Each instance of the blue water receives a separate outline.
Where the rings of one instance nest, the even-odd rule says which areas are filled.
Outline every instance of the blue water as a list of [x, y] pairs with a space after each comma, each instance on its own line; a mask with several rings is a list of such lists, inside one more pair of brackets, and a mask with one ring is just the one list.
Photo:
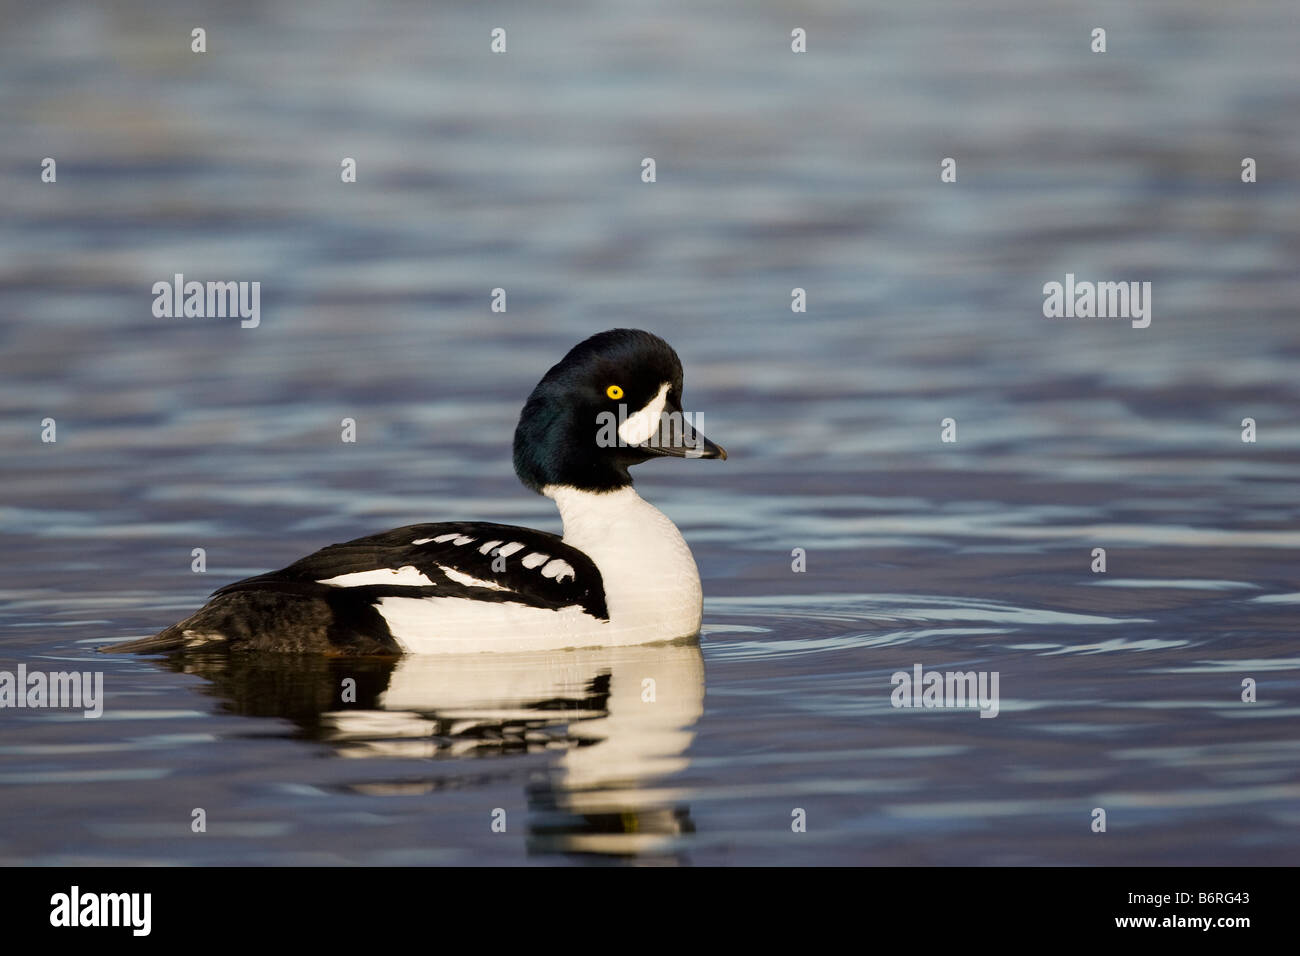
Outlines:
[[[1300, 843], [1300, 576], [1298, 572], [1300, 145], [1300, 28], [1290, 4], [1002, 2], [987, 5], [575, 3], [432, 9], [420, 3], [60, 5], [0, 11], [0, 669], [101, 669], [107, 700], [97, 721], [69, 711], [0, 710], [0, 862], [229, 864], [666, 862], [748, 864], [1295, 864]], [[103, 658], [97, 645], [150, 633], [188, 614], [218, 585], [283, 565], [322, 545], [408, 523], [470, 517], [560, 529], [552, 507], [513, 479], [508, 445], [521, 402], [540, 374], [582, 337], [611, 326], [647, 327], [672, 341], [686, 363], [686, 399], [728, 462], [653, 461], [639, 469], [638, 490], [676, 520], [695, 551], [707, 597], [700, 641], [667, 647], [376, 663]], [[262, 282], [262, 323], [153, 317], [151, 286], [175, 275]], [[1043, 285], [1065, 277], [1152, 282], [1152, 324], [1043, 318]], [[927, 669], [999, 672], [1000, 714], [891, 707], [892, 673]], [[809, 53], [788, 52], [792, 27], [808, 29]], [[1087, 50], [1094, 25], [1108, 27], [1108, 53]], [[209, 53], [188, 52], [193, 26], [207, 28]], [[495, 26], [508, 28], [508, 54], [487, 50]], [[958, 182], [939, 183], [939, 160], [957, 158]], [[1243, 156], [1258, 160], [1259, 182], [1239, 181]], [[357, 159], [358, 182], [338, 181], [343, 156]], [[44, 156], [57, 159], [57, 183], [39, 182]], [[357, 680], [356, 704], [337, 700], [343, 678]], [[807, 290], [808, 312], [790, 312], [792, 288]], [[358, 442], [338, 440], [344, 417], [357, 420]], [[508, 312], [489, 311], [496, 287], [508, 290]], [[957, 421], [957, 442], [940, 442], [941, 419]], [[639, 180], [646, 156], [657, 159], [657, 183]], [[207, 573], [191, 571], [191, 549], [206, 549]], [[41, 442], [42, 419], [56, 419], [57, 442]]]

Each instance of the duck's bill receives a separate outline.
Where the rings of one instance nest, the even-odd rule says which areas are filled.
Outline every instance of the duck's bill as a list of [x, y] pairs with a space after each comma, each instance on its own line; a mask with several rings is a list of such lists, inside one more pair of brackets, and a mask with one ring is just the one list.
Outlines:
[[688, 425], [675, 434], [654, 436], [650, 441], [638, 446], [648, 454], [658, 456], [666, 456], [683, 458], [726, 459], [727, 454], [724, 448], [711, 441]]

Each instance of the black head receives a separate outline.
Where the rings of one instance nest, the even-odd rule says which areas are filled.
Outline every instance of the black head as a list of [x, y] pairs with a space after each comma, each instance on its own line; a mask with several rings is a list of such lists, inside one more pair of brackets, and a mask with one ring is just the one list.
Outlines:
[[523, 484], [539, 492], [547, 485], [565, 485], [592, 491], [610, 491], [632, 484], [628, 468], [656, 456], [726, 458], [726, 452], [699, 433], [681, 407], [683, 372], [676, 352], [661, 338], [641, 330], [616, 329], [594, 335], [576, 346], [542, 378], [525, 404], [514, 437], [514, 466]]

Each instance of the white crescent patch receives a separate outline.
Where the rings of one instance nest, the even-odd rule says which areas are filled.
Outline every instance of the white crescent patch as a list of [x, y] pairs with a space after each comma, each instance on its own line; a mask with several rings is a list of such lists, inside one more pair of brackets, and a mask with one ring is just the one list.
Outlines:
[[666, 404], [667, 395], [672, 383], [663, 383], [656, 396], [649, 401], [644, 408], [627, 418], [618, 428], [619, 439], [626, 445], [641, 445], [659, 430], [661, 418]]

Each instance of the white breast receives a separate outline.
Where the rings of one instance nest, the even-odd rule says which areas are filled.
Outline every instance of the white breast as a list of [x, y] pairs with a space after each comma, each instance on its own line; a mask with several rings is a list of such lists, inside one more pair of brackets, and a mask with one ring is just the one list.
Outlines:
[[564, 541], [591, 557], [601, 572], [610, 619], [611, 643], [631, 644], [657, 640], [669, 640], [697, 633], [701, 622], [702, 592], [697, 566], [685, 540], [669, 518], [639, 496], [632, 487], [604, 493], [589, 492], [561, 486], [547, 486], [542, 492], [556, 501], [564, 522]]

